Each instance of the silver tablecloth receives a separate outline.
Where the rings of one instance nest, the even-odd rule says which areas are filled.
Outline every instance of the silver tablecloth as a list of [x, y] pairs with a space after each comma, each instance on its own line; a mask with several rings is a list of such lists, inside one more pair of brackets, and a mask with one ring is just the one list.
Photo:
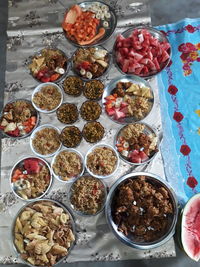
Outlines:
[[[54, 0], [35, 1], [19, 0], [10, 0], [7, 51], [7, 60], [6, 83], [4, 98], [4, 103], [15, 98], [31, 98], [31, 94], [37, 83], [30, 75], [27, 67], [27, 63], [30, 56], [45, 46], [49, 45], [57, 47], [62, 50], [70, 57], [75, 49], [72, 45], [68, 43], [63, 35], [60, 26], [65, 7], [75, 2], [64, 0], [60, 1]], [[171, 257], [176, 255], [173, 238], [164, 245], [158, 248], [151, 250], [142, 251], [130, 248], [124, 245], [116, 239], [108, 227], [103, 212], [97, 216], [89, 218], [75, 216], [78, 235], [77, 243], [67, 259], [67, 262], [85, 261], [107, 261], [161, 257]], [[11, 224], [16, 213], [24, 202], [16, 198], [11, 191], [9, 183], [9, 176], [11, 168], [16, 161], [25, 156], [33, 155], [29, 145], [29, 138], [14, 141], [5, 137], [2, 141], [2, 159], [1, 163], [0, 200], [0, 263], [10, 263], [21, 262], [16, 256], [12, 246], [11, 237]], [[141, 24], [150, 24], [147, 1], [136, 2], [132, 0], [124, 1], [106, 1], [114, 7], [118, 15], [118, 26], [113, 37], [104, 45], [110, 52], [117, 34], [132, 25]], [[150, 164], [140, 167], [132, 168], [127, 164], [120, 160], [120, 168], [116, 175], [106, 180], [107, 183], [110, 187], [114, 181], [124, 174], [129, 172], [142, 170], [154, 173], [165, 178], [162, 157], [160, 151], [155, 158]], [[162, 134], [162, 128], [160, 114], [160, 107], [157, 83], [156, 79], [150, 80], [155, 96], [155, 103], [152, 112], [144, 121], [152, 126], [161, 138]], [[120, 126], [110, 120], [103, 112], [99, 120], [106, 128], [106, 135], [100, 143], [113, 143], [113, 137]], [[67, 205], [67, 186], [55, 179], [53, 185], [47, 196], [62, 202]], [[56, 118], [55, 113], [48, 115], [41, 115], [41, 119], [40, 124], [51, 123], [61, 129], [64, 127]], [[106, 84], [112, 79], [120, 75], [113, 64], [108, 74], [101, 79]], [[64, 100], [75, 103], [80, 107], [85, 98], [82, 96], [76, 98], [65, 95]], [[81, 144], [78, 148], [84, 155], [91, 145], [83, 140]], [[76, 124], [81, 130], [84, 124], [83, 120], [80, 119]], [[47, 160], [51, 163], [51, 157]]]

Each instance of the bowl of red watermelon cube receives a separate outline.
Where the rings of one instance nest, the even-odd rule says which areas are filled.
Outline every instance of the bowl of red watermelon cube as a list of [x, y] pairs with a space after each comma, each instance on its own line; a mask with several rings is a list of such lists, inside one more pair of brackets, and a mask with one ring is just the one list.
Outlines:
[[113, 50], [115, 64], [121, 73], [132, 74], [142, 77], [146, 79], [151, 78], [159, 73], [166, 68], [170, 61], [171, 57], [171, 46], [168, 40], [164, 34], [160, 31], [151, 27], [138, 26], [127, 30], [123, 32], [117, 36], [116, 41], [114, 45], [114, 52]]
[[110, 119], [117, 123], [121, 124], [125, 124], [135, 122], [142, 120], [147, 117], [150, 113], [153, 107], [154, 101], [154, 94], [152, 89], [148, 81], [140, 77], [133, 75], [122, 75], [112, 80], [111, 80], [104, 90], [102, 98], [102, 102], [104, 106], [106, 113]]

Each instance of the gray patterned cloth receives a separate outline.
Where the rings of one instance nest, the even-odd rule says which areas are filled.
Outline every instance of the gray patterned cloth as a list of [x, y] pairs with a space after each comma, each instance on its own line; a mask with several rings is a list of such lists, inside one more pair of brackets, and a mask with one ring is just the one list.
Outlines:
[[[67, 42], [62, 32], [60, 25], [65, 9], [69, 5], [75, 2], [66, 0], [45, 0], [41, 1], [13, 0], [9, 0], [9, 14], [7, 52], [7, 60], [6, 83], [4, 98], [4, 103], [15, 98], [31, 98], [31, 94], [37, 83], [28, 72], [27, 64], [30, 56], [45, 46], [55, 46], [62, 50], [70, 57], [75, 49], [72, 45]], [[118, 241], [108, 227], [105, 217], [103, 212], [95, 217], [86, 217], [75, 216], [78, 240], [76, 245], [67, 259], [67, 262], [86, 261], [108, 261], [151, 258], [171, 257], [176, 255], [173, 238], [165, 244], [155, 249], [143, 251], [130, 248]], [[17, 160], [25, 156], [32, 155], [29, 143], [29, 138], [14, 141], [8, 138], [3, 138], [1, 147], [2, 155], [1, 169], [0, 198], [0, 263], [15, 263], [20, 262], [13, 249], [11, 230], [13, 219], [19, 208], [23, 206], [24, 202], [16, 198], [11, 191], [9, 181], [10, 170]], [[104, 46], [111, 52], [114, 41], [117, 34], [132, 25], [143, 24], [150, 24], [150, 18], [148, 12], [148, 4], [144, 1], [123, 0], [119, 1], [107, 1], [115, 10], [118, 16], [118, 26], [113, 36]], [[161, 154], [159, 152], [152, 162], [142, 167], [130, 168], [130, 165], [120, 160], [120, 168], [116, 175], [106, 180], [106, 182], [110, 187], [113, 182], [121, 176], [132, 171], [146, 171], [154, 173], [164, 178], [164, 168]], [[160, 113], [160, 105], [158, 95], [157, 79], [152, 79], [150, 83], [154, 91], [155, 97], [155, 103], [152, 112], [144, 121], [153, 127], [159, 136], [162, 137], [162, 129]], [[68, 185], [64, 185], [55, 179], [53, 185], [47, 196], [68, 205], [67, 195]], [[99, 120], [106, 127], [106, 133], [101, 143], [113, 144], [113, 137], [119, 129], [119, 125], [111, 121], [103, 112]], [[48, 115], [41, 115], [40, 124], [49, 123], [55, 125], [61, 130], [63, 127], [56, 118], [55, 113]], [[106, 84], [112, 79], [120, 75], [120, 74], [113, 64], [108, 74], [101, 79]], [[83, 96], [75, 98], [64, 95], [64, 100], [77, 104], [79, 108], [85, 99]], [[83, 140], [78, 149], [84, 155], [91, 146]], [[81, 130], [84, 124], [83, 120], [80, 119], [76, 124]], [[51, 157], [47, 160], [51, 163]], [[73, 73], [69, 70], [69, 74]]]

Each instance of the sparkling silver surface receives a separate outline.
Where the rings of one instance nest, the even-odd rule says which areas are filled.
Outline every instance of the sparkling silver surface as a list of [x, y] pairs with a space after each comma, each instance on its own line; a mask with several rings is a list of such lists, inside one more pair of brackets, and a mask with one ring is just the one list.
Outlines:
[[[65, 52], [67, 56], [71, 56], [76, 48], [67, 41], [60, 26], [66, 8], [70, 5], [82, 1], [62, 0], [44, 0], [40, 1], [32, 0], [9, 0], [9, 21], [8, 26], [7, 59], [6, 84], [4, 98], [4, 102], [18, 98], [23, 98], [31, 99], [31, 95], [34, 89], [38, 84], [31, 76], [27, 67], [27, 63], [33, 54], [46, 46], [56, 46]], [[77, 235], [77, 243], [71, 252], [67, 260], [68, 262], [87, 261], [113, 261], [120, 260], [170, 257], [176, 255], [173, 238], [165, 244], [155, 249], [143, 251], [129, 248], [116, 239], [108, 226], [103, 212], [96, 216], [88, 217], [75, 216]], [[14, 164], [20, 159], [28, 155], [35, 155], [31, 152], [30, 143], [30, 137], [19, 140], [13, 140], [8, 138], [2, 139], [2, 162], [0, 188], [0, 263], [15, 263], [19, 261], [12, 246], [12, 242], [9, 238], [11, 231], [11, 226], [14, 216], [22, 206], [24, 202], [15, 197], [9, 186], [9, 173]], [[118, 17], [117, 29], [110, 40], [103, 45], [111, 52], [117, 34], [123, 31], [128, 27], [140, 24], [150, 24], [150, 18], [147, 0], [136, 1], [132, 0], [113, 0], [108, 2], [114, 9]], [[132, 171], [149, 171], [158, 175], [164, 178], [164, 171], [162, 157], [159, 151], [153, 161], [146, 165], [135, 167], [128, 164], [120, 160], [120, 166], [116, 175], [110, 178], [106, 181], [109, 186], [120, 177]], [[154, 90], [155, 103], [151, 113], [144, 121], [153, 127], [158, 135], [162, 137], [162, 130], [160, 114], [160, 105], [158, 97], [158, 89], [156, 79], [151, 79], [150, 84]], [[101, 143], [113, 144], [114, 137], [120, 126], [108, 118], [103, 111], [99, 120], [105, 128], [106, 133]], [[70, 187], [55, 179], [47, 196], [68, 205], [67, 191]], [[49, 114], [41, 114], [41, 120], [40, 124], [52, 124], [61, 130], [65, 126], [56, 119], [56, 112]], [[113, 64], [111, 68], [106, 75], [102, 77], [102, 81], [107, 85], [111, 79], [117, 78], [120, 74]], [[82, 95], [75, 98], [64, 94], [64, 101], [76, 103], [79, 109], [86, 98]], [[77, 148], [84, 156], [92, 145], [83, 140]], [[74, 124], [82, 130], [85, 123], [79, 116], [79, 120]], [[73, 71], [69, 71], [68, 75], [72, 75]], [[46, 161], [51, 162], [51, 157]]]

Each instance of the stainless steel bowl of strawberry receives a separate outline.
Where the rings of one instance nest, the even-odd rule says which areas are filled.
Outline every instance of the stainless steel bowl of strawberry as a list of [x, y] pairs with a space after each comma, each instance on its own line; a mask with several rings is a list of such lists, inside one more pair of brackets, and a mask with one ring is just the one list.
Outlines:
[[3, 133], [5, 136], [17, 139], [24, 138], [31, 134], [32, 132], [37, 126], [39, 122], [39, 114], [32, 104], [31, 101], [24, 99], [18, 99], [9, 102], [5, 105], [2, 111], [0, 119], [0, 129]]
[[144, 164], [150, 162], [154, 158], [158, 151], [159, 145], [159, 140], [155, 132], [150, 126], [145, 123], [137, 123], [139, 122], [135, 123], [128, 124], [120, 129], [115, 138], [115, 146], [121, 158], [126, 162], [132, 165], [139, 165]]
[[131, 75], [124, 75], [116, 78], [110, 81], [110, 82], [105, 89], [103, 94], [102, 101], [104, 105], [106, 114], [110, 117], [109, 118], [117, 123], [124, 124], [139, 121], [144, 119], [151, 112], [154, 102], [154, 96], [153, 91], [148, 81], [145, 80], [137, 76]]
[[65, 75], [67, 71], [68, 67], [68, 59], [64, 52], [56, 48], [44, 48], [35, 54], [31, 59], [30, 63], [28, 67], [32, 76], [38, 81], [43, 83], [48, 82], [59, 82]]
[[138, 75], [144, 78], [150, 78], [159, 73], [166, 68], [170, 61], [171, 55], [171, 46], [168, 40], [165, 35], [161, 32], [151, 27], [140, 26], [129, 29], [122, 33], [117, 36], [116, 41], [114, 45], [114, 51], [113, 51], [115, 63], [118, 68], [122, 73]]

